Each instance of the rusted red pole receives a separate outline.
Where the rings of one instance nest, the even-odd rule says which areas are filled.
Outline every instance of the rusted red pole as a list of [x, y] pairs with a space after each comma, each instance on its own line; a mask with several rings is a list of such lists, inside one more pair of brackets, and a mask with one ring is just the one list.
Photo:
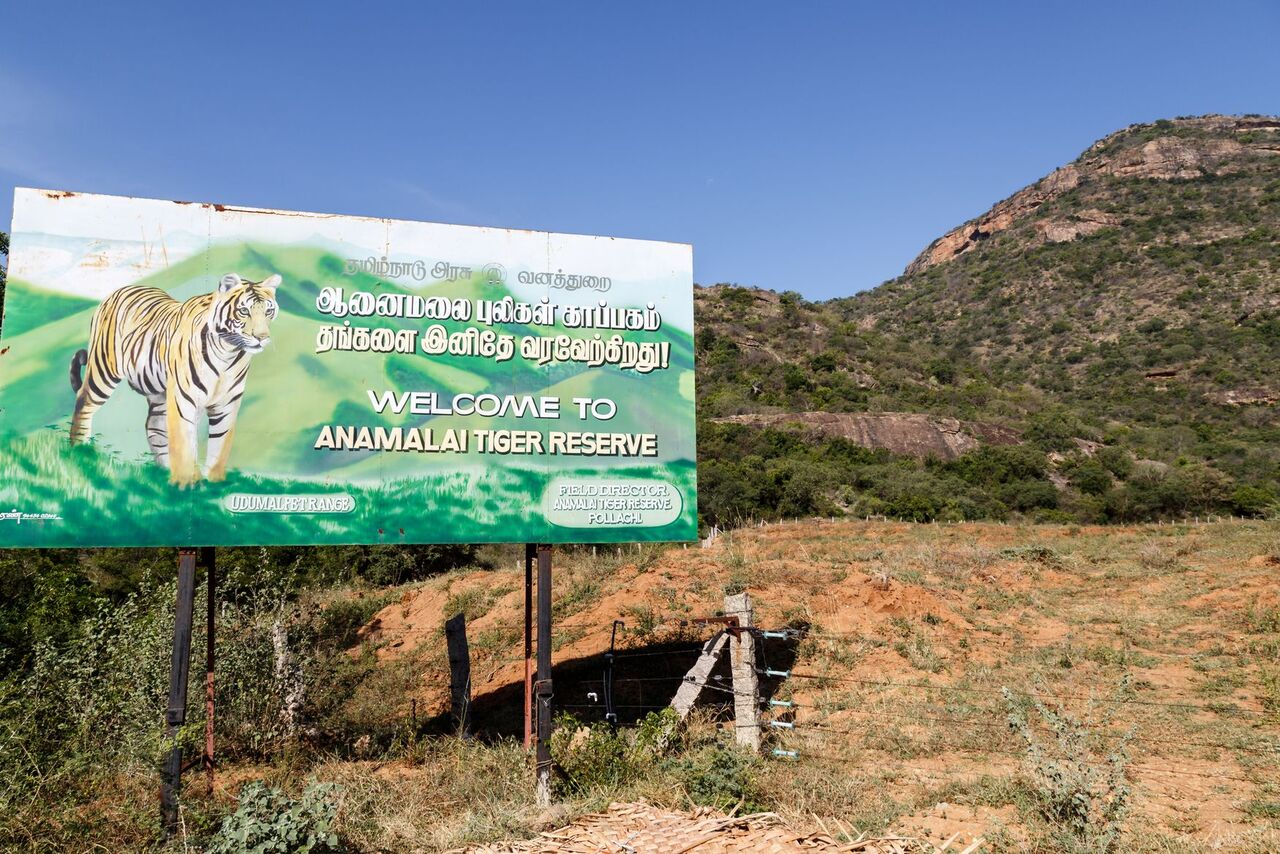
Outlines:
[[537, 629], [537, 680], [535, 684], [535, 701], [537, 705], [536, 772], [536, 801], [541, 806], [549, 806], [551, 801], [551, 778], [552, 762], [549, 744], [552, 732], [552, 707], [553, 691], [551, 666], [552, 644], [552, 629], [551, 625], [552, 609], [552, 547], [548, 544], [539, 544], [536, 551], [538, 570], [537, 593], [538, 620]]
[[527, 751], [532, 748], [533, 676], [532, 627], [533, 597], [533, 567], [536, 554], [536, 544], [526, 544], [525, 557], [524, 642], [525, 675], [524, 696], [524, 746]]

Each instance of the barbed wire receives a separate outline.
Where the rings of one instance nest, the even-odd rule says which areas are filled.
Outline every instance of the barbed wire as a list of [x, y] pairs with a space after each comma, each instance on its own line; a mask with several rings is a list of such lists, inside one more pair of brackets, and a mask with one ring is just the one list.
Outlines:
[[[1185, 769], [1174, 769], [1135, 763], [1127, 763], [1127, 767], [1136, 770], [1226, 780], [1256, 784], [1255, 780], [1249, 778], [1217, 773], [1198, 772]], [[993, 749], [979, 749], [966, 747], [952, 743], [943, 743], [948, 751], [982, 756], [993, 755], [1003, 755], [1026, 760], [1028, 755], [1024, 752]], [[825, 732], [812, 728], [806, 731], [790, 730], [786, 733], [803, 737], [829, 735], [861, 735], [861, 732], [831, 728], [825, 728]], [[1107, 767], [1064, 757], [1052, 757], [1064, 761], [1077, 762], [1082, 765], [1101, 769]]]
[[[603, 712], [606, 711], [606, 706], [602, 703], [569, 704], [565, 703], [560, 703], [555, 706], [561, 708], [597, 709]], [[667, 708], [670, 705], [665, 703], [660, 705], [646, 704], [614, 704], [614, 708], [633, 709], [646, 709], [655, 710]]]
[[[1173, 769], [1131, 764], [1126, 767], [1135, 771], [1197, 777], [1218, 780], [1227, 780], [1257, 785], [1257, 781], [1246, 778], [1228, 775], [1200, 772], [1183, 769]], [[798, 755], [794, 761], [813, 760], [820, 762], [829, 762], [847, 768], [854, 761], [846, 757], [839, 757], [816, 753], [806, 752]], [[936, 775], [945, 775], [953, 772], [937, 769], [929, 769], [898, 762], [894, 766], [922, 773]], [[1086, 766], [1097, 770], [1107, 770], [1105, 766], [1085, 764]], [[956, 752], [969, 752], [961, 749]]]
[[[1280, 742], [1275, 744], [1233, 745], [1215, 742], [1181, 739], [1149, 737], [1134, 734], [1126, 737], [1124, 733], [1082, 723], [1084, 727], [1106, 737], [1118, 739], [1124, 738], [1130, 742], [1153, 745], [1171, 745], [1209, 748], [1280, 758]], [[841, 711], [846, 714], [866, 714], [910, 720], [925, 720], [949, 723], [976, 729], [1011, 731], [1009, 725], [985, 721], [975, 721], [963, 718], [942, 717], [917, 714], [899, 714], [882, 710], [867, 710], [847, 709]], [[820, 729], [832, 727], [822, 722], [804, 722], [809, 726]]]
[[685, 655], [702, 650], [702, 644], [695, 646], [673, 650], [634, 653], [630, 652], [615, 652], [614, 655], [615, 660], [636, 658], [658, 656]]
[[[773, 705], [767, 697], [760, 700], [761, 708], [778, 708], [788, 711], [795, 709], [806, 709], [856, 715], [876, 715], [913, 721], [920, 720], [948, 723], [991, 730], [1009, 731], [1009, 725], [988, 721], [978, 721], [970, 718], [930, 715], [913, 712], [909, 714], [876, 709], [851, 709], [825, 704], [802, 703], [792, 700], [786, 702], [786, 706]], [[1172, 745], [1200, 747], [1242, 752], [1263, 756], [1274, 755], [1280, 758], [1280, 741], [1273, 744], [1227, 744], [1219, 742], [1166, 738], [1157, 738], [1134, 735], [1129, 737], [1130, 741], [1155, 745]], [[753, 692], [741, 691], [707, 682], [702, 688], [737, 696], [758, 696]], [[1122, 734], [1105, 728], [1101, 723], [1077, 722], [1082, 727], [1093, 730], [1110, 737], [1119, 738]], [[802, 726], [824, 727], [821, 721], [803, 721], [795, 720], [794, 725]], [[770, 722], [744, 726], [767, 728], [771, 726]]]
[[[750, 724], [732, 724], [733, 729], [768, 729], [782, 736], [833, 735], [863, 736], [874, 734], [867, 730], [856, 730], [832, 726], [822, 722], [799, 721], [789, 722], [791, 726], [777, 727], [774, 720]], [[1248, 747], [1167, 739], [1152, 739], [1133, 736], [1126, 740], [1139, 743], [1188, 745], [1210, 747], [1262, 756], [1280, 756], [1280, 749], [1254, 750]], [[889, 713], [869, 710], [844, 710], [848, 712], [911, 720], [926, 720], [952, 723], [973, 728], [1009, 730], [998, 725], [959, 719]], [[941, 743], [949, 750], [977, 755], [1001, 755], [1026, 759], [1025, 752], [998, 749], [994, 747], [981, 749], [966, 747], [941, 739]], [[1135, 764], [1131, 767], [1149, 770], [1254, 782], [1248, 779]], [[617, 708], [658, 710], [668, 708], [670, 704], [615, 704]], [[563, 708], [594, 709], [603, 710], [604, 706], [596, 704], [558, 704]], [[725, 728], [730, 722], [715, 722], [718, 728]], [[1110, 737], [1122, 738], [1123, 734], [1107, 732]]]
[[[1187, 709], [1222, 714], [1223, 709], [1201, 704], [1178, 702], [1166, 702], [1133, 698], [1112, 698], [1067, 694], [1040, 693], [1004, 688], [979, 688], [949, 685], [925, 684], [875, 680], [791, 671], [788, 675], [793, 678], [872, 686], [879, 688], [903, 688], [919, 690], [931, 690], [994, 695], [1001, 694], [1006, 690], [1011, 694], [1032, 699], [1050, 699], [1105, 703], [1119, 705], [1135, 705], [1155, 707]], [[1263, 715], [1252, 710], [1235, 708], [1231, 713], [1259, 717]]]
[[[759, 675], [780, 679], [793, 678], [840, 684], [849, 684], [881, 690], [900, 689], [923, 691], [941, 691], [1004, 697], [1010, 695], [1039, 701], [1043, 699], [1184, 710], [1260, 718], [1265, 716], [1248, 709], [1184, 702], [1151, 700], [1129, 697], [1104, 697], [1067, 693], [1038, 692], [1003, 688], [987, 688], [867, 679], [809, 672], [776, 671], [755, 667]], [[845, 709], [831, 704], [788, 702], [786, 710], [803, 709], [913, 721], [927, 721], [986, 731], [1010, 731], [1007, 723], [917, 712], [897, 713], [881, 709]], [[1186, 746], [1240, 752], [1256, 756], [1280, 756], [1280, 745], [1236, 744], [1190, 739], [1163, 738], [1129, 735], [1129, 741], [1156, 746]], [[786, 734], [811, 735], [867, 735], [867, 731], [843, 729], [818, 721], [793, 721], [784, 722], [771, 721], [734, 727], [741, 728], [766, 728]], [[840, 637], [862, 635], [823, 630], [786, 628], [774, 631], [753, 626], [747, 629], [760, 639], [802, 640], [809, 637]], [[704, 643], [675, 649], [613, 653], [615, 661], [632, 658], [685, 656], [705, 649]], [[614, 683], [693, 682], [687, 675], [614, 677]], [[723, 678], [716, 676], [702, 684], [702, 688], [734, 696], [759, 696], [713, 683]], [[1149, 766], [1139, 766], [1159, 773], [1184, 774], [1253, 782], [1245, 779]], [[589, 624], [560, 624], [561, 629], [585, 628], [611, 632], [613, 623], [603, 626], [594, 621]], [[1123, 737], [1102, 724], [1077, 722], [1082, 726], [1112, 738]], [[616, 704], [616, 708], [656, 710], [666, 708], [669, 704]], [[1019, 756], [1024, 754], [998, 750], [976, 751], [949, 744], [953, 748], [961, 751]], [[557, 704], [563, 708], [604, 710], [605, 706], [590, 704]], [[604, 678], [576, 680], [579, 684], [603, 684]], [[759, 701], [762, 707], [779, 707], [764, 699]], [[502, 660], [513, 664], [524, 661], [524, 657]], [[789, 727], [776, 727], [775, 723], [788, 723]], [[688, 621], [679, 621], [678, 626], [687, 627]], [[984, 710], [985, 714], [998, 714], [991, 710]]]
[[[1135, 698], [1114, 698], [1008, 689], [1012, 694], [1033, 699], [1051, 699], [1061, 701], [1072, 701], [1187, 709], [1218, 714], [1226, 712], [1224, 708], [1204, 704], [1150, 700]], [[879, 688], [903, 688], [915, 690], [942, 690], [968, 693], [1001, 694], [1004, 689], [915, 683], [865, 679], [824, 674], [788, 671], [786, 676], [796, 678], [857, 684]], [[788, 628], [773, 630], [751, 627], [743, 629], [766, 639], [783, 633], [790, 639], [802, 639], [815, 633], [811, 630]], [[675, 650], [644, 652], [615, 652], [615, 659], [685, 654], [701, 650], [704, 643]], [[1261, 716], [1255, 711], [1238, 708], [1230, 709], [1231, 713], [1255, 716]], [[604, 632], [612, 628], [608, 626], [594, 626]], [[825, 634], [826, 630], [818, 630], [816, 634]], [[688, 625], [682, 621], [679, 625]]]
[[[672, 675], [670, 676], [634, 677], [614, 677], [613, 681], [616, 683], [625, 682], [661, 682], [686, 681], [685, 675]], [[591, 678], [589, 679], [573, 679], [572, 681], [578, 684], [595, 684], [603, 682], [603, 678]]]

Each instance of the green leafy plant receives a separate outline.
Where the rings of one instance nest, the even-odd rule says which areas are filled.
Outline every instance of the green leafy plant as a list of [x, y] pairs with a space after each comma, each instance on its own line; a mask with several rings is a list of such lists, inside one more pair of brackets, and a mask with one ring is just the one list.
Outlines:
[[932, 673], [938, 673], [945, 669], [945, 665], [942, 659], [938, 655], [928, 637], [911, 628], [910, 634], [907, 638], [894, 644], [893, 649], [917, 669]]
[[638, 640], [645, 640], [653, 638], [656, 634], [659, 624], [659, 617], [657, 613], [650, 605], [636, 604], [627, 607], [624, 611], [626, 617], [627, 631]]
[[673, 764], [673, 770], [694, 803], [724, 809], [740, 803], [745, 811], [756, 811], [759, 807], [755, 784], [755, 773], [760, 760], [745, 751], [720, 744], [714, 744], [683, 756]]
[[584, 724], [571, 715], [564, 715], [559, 718], [551, 740], [551, 752], [563, 776], [563, 781], [570, 792], [583, 793], [594, 789], [616, 787], [642, 776], [653, 764], [670, 751], [675, 742], [679, 720], [675, 710], [668, 708], [646, 714], [635, 729], [615, 729], [604, 723]]
[[1263, 669], [1260, 674], [1260, 680], [1262, 691], [1260, 698], [1264, 713], [1268, 720], [1275, 722], [1280, 722], [1280, 668], [1273, 669]]
[[347, 850], [333, 829], [339, 808], [340, 788], [332, 784], [310, 784], [296, 800], [284, 792], [261, 781], [256, 781], [246, 785], [240, 792], [237, 810], [223, 820], [217, 834], [205, 850], [210, 854], [335, 854]]
[[[1124, 776], [1129, 758], [1125, 748], [1133, 736], [1132, 730], [1120, 737], [1109, 749], [1103, 750], [1094, 741], [1089, 725], [1060, 708], [1052, 708], [1033, 697], [1029, 703], [1003, 688], [1010, 727], [1025, 744], [1025, 771], [1042, 818], [1046, 821], [1058, 850], [1072, 854], [1109, 854], [1119, 850], [1121, 823], [1127, 813], [1131, 791]], [[1033, 717], [1037, 717], [1049, 728], [1047, 737], [1032, 726]]]
[[998, 553], [999, 557], [1006, 559], [1019, 560], [1055, 568], [1060, 568], [1064, 564], [1061, 555], [1053, 549], [1042, 545], [1029, 545], [1001, 549]]

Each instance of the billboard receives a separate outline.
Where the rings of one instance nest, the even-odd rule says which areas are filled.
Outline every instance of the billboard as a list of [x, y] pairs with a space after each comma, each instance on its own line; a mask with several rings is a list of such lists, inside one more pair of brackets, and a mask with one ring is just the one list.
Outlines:
[[685, 244], [258, 209], [18, 188], [15, 203], [0, 349], [0, 546], [112, 546], [495, 542], [685, 541], [696, 536], [695, 418], [691, 247]]

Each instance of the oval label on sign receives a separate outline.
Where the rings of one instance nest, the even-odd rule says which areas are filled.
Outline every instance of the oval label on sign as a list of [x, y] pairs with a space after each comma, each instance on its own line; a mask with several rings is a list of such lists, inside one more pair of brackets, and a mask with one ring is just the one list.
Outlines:
[[318, 514], [349, 513], [355, 509], [355, 500], [347, 493], [329, 494], [254, 494], [234, 493], [224, 498], [223, 505], [229, 511], [235, 513], [297, 513]]
[[680, 490], [664, 480], [559, 476], [551, 480], [542, 496], [542, 508], [545, 519], [552, 525], [571, 528], [658, 527], [670, 524], [678, 519], [684, 506]]

